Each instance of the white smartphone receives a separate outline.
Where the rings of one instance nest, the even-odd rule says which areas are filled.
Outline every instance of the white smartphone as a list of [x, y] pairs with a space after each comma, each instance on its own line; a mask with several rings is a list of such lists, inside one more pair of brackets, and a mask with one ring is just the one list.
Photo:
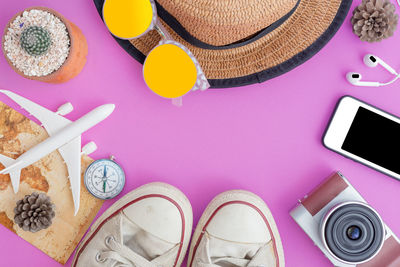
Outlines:
[[377, 170], [390, 176], [400, 180], [400, 118], [388, 113], [350, 96], [344, 96], [339, 101], [323, 138], [323, 144], [328, 148], [344, 156], [352, 159]]

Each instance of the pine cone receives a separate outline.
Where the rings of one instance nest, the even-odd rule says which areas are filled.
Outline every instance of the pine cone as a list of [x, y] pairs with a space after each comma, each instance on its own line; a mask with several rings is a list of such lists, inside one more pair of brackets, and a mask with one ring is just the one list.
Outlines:
[[45, 54], [48, 50], [51, 44], [51, 41], [49, 32], [45, 29], [41, 27], [37, 26], [32, 26], [27, 28], [21, 33], [20, 42], [21, 46], [29, 55], [34, 56], [39, 56]]
[[353, 27], [353, 31], [362, 41], [373, 42], [377, 42], [392, 36], [397, 27], [398, 20], [398, 16], [395, 12], [396, 10], [394, 5], [388, 0], [363, 0], [361, 4], [353, 10], [353, 16], [351, 20]]
[[19, 225], [23, 230], [32, 232], [36, 232], [40, 230], [48, 228], [52, 223], [52, 218], [54, 218], [55, 214], [54, 210], [55, 206], [51, 202], [50, 198], [43, 193], [34, 192], [30, 195], [26, 195], [23, 199], [18, 201], [14, 210], [15, 214], [14, 219], [15, 223]]

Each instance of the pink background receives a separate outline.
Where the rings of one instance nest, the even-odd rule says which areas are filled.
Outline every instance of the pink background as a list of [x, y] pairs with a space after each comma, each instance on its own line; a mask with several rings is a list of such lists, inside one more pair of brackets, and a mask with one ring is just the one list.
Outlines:
[[[400, 71], [400, 30], [392, 38], [376, 44], [363, 43], [352, 34], [349, 15], [344, 24], [332, 41], [309, 61], [289, 73], [264, 83], [238, 88], [192, 93], [184, 97], [184, 106], [178, 109], [149, 91], [142, 80], [141, 66], [119, 47], [104, 27], [91, 0], [52, 0], [8, 1], [2, 0], [0, 6], [0, 28], [4, 28], [7, 22], [16, 12], [33, 5], [40, 5], [56, 9], [80, 27], [87, 38], [89, 47], [88, 62], [81, 74], [65, 84], [55, 85], [32, 81], [20, 77], [8, 66], [4, 57], [0, 56], [0, 87], [12, 90], [52, 110], [69, 100], [75, 105], [75, 111], [66, 117], [76, 119], [98, 105], [109, 102], [115, 103], [117, 108], [110, 118], [83, 135], [83, 141], [95, 140], [100, 149], [91, 155], [96, 159], [113, 155], [126, 171], [127, 181], [123, 194], [150, 181], [161, 181], [173, 184], [186, 193], [193, 206], [195, 224], [210, 200], [219, 193], [231, 189], [246, 189], [258, 194], [267, 202], [277, 222], [283, 242], [287, 266], [331, 266], [329, 262], [288, 214], [297, 201], [334, 170], [340, 170], [369, 202], [380, 212], [385, 221], [400, 236], [400, 214], [398, 209], [400, 182], [332, 152], [322, 146], [321, 138], [338, 98], [347, 93], [400, 116], [400, 82], [384, 88], [359, 88], [349, 85], [344, 78], [346, 72], [353, 70], [361, 72], [366, 79], [386, 81], [392, 77], [381, 68], [369, 69], [361, 63], [363, 55], [369, 52], [375, 53]], [[59, 266], [59, 264], [5, 228], [0, 226], [0, 257], [2, 266]], [[16, 107], [9, 99], [0, 95], [0, 100]], [[116, 200], [105, 202], [100, 214]], [[356, 0], [353, 7], [362, 1]]]

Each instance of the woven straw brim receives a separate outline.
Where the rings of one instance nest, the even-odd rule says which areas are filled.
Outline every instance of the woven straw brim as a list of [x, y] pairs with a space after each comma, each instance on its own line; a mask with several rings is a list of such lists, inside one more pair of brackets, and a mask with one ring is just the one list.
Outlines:
[[157, 0], [158, 12], [175, 31], [178, 30], [167, 20], [166, 13], [177, 19], [182, 26], [190, 35], [203, 42], [216, 46], [228, 45], [247, 38], [273, 24], [290, 12], [296, 5], [299, 0], [178, 0]]
[[[290, 70], [307, 60], [324, 46], [336, 32], [346, 17], [352, 1], [346, 0], [301, 0], [295, 11], [287, 20], [274, 30], [262, 37], [245, 45], [226, 49], [206, 49], [193, 45], [182, 38], [160, 18], [166, 28], [176, 41], [180, 42], [189, 48], [198, 60], [206, 76], [213, 87], [226, 87], [239, 86], [267, 80]], [[118, 42], [132, 54], [132, 50], [139, 50], [141, 54], [145, 55], [161, 40], [159, 35], [155, 30], [140, 38], [129, 41], [133, 47], [129, 48], [126, 43]], [[132, 55], [140, 61], [144, 60], [139, 55]]]

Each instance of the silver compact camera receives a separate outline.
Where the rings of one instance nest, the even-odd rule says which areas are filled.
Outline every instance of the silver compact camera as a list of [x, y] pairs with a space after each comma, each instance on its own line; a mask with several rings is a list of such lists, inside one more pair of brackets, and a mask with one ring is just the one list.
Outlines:
[[295, 208], [289, 212], [293, 218], [332, 263], [334, 266], [343, 267], [389, 267], [400, 266], [400, 242], [390, 229], [382, 220], [380, 216], [362, 197], [343, 175], [337, 171], [325, 180], [311, 192], [303, 198]]

